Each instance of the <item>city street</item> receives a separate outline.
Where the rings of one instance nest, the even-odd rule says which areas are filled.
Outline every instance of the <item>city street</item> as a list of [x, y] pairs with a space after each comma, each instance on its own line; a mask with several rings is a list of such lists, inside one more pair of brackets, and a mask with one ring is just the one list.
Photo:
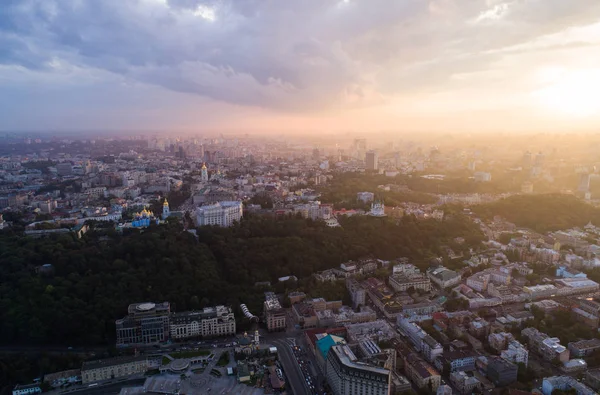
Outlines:
[[269, 341], [278, 348], [279, 359], [283, 366], [287, 378], [294, 395], [306, 395], [310, 394], [306, 382], [289, 345], [284, 339], [278, 339]]

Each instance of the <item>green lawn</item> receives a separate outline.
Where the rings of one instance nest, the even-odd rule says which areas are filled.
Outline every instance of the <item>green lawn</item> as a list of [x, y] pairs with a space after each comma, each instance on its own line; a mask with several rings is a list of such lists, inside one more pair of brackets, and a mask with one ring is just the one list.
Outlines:
[[168, 365], [171, 361], [170, 359], [164, 356], [163, 355], [162, 361], [162, 365]]
[[206, 356], [210, 355], [211, 352], [208, 350], [200, 350], [196, 351], [190, 351], [180, 352], [170, 353], [169, 355], [174, 358], [190, 358], [200, 356]]

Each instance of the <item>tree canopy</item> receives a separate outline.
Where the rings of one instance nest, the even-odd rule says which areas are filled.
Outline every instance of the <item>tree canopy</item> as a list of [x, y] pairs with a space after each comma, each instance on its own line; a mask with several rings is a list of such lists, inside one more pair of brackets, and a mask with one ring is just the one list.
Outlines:
[[488, 204], [473, 207], [473, 211], [482, 218], [490, 219], [498, 215], [520, 227], [530, 228], [538, 232], [545, 232], [584, 226], [590, 221], [596, 224], [600, 224], [600, 210], [589, 205], [572, 195], [556, 194], [544, 194], [540, 195], [516, 195]]
[[[114, 321], [126, 314], [128, 304], [145, 301], [170, 301], [175, 312], [217, 304], [228, 304], [238, 309], [240, 303], [246, 303], [255, 314], [260, 313], [264, 294], [253, 286], [258, 281], [277, 283], [279, 277], [290, 275], [305, 278], [317, 271], [335, 267], [348, 260], [371, 256], [384, 259], [392, 259], [405, 256], [426, 269], [429, 257], [440, 255], [439, 246], [455, 237], [465, 237], [465, 250], [483, 240], [479, 229], [465, 216], [452, 216], [441, 222], [432, 220], [418, 221], [412, 216], [396, 221], [387, 218], [353, 217], [340, 220], [342, 228], [329, 228], [320, 222], [295, 218], [274, 219], [262, 217], [249, 217], [231, 228], [203, 227], [198, 229], [198, 238], [184, 231], [177, 221], [141, 230], [126, 230], [121, 234], [111, 229], [95, 228], [78, 240], [73, 234], [64, 234], [38, 239], [28, 238], [9, 230], [0, 233], [0, 338], [3, 343], [54, 344], [74, 345], [109, 344], [114, 341]], [[37, 270], [43, 264], [51, 264], [54, 268], [50, 274]]]

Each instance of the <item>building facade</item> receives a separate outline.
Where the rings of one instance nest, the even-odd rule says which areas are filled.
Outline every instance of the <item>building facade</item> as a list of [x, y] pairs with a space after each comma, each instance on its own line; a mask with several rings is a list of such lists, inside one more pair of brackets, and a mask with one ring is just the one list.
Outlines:
[[159, 304], [151, 303], [138, 303], [129, 305], [128, 310], [128, 315], [124, 318], [116, 321], [117, 346], [129, 346], [149, 344], [154, 344], [166, 341], [169, 336], [169, 327], [170, 305], [167, 301]]
[[84, 362], [81, 369], [82, 381], [83, 384], [87, 384], [99, 381], [129, 376], [134, 374], [145, 373], [148, 368], [148, 362], [146, 357], [117, 357], [107, 359]]
[[243, 215], [243, 207], [242, 202], [236, 201], [222, 201], [209, 205], [201, 206], [196, 209], [196, 221], [198, 226], [212, 225], [216, 226], [227, 227], [231, 226], [235, 222], [239, 222]]
[[265, 318], [267, 323], [267, 327], [270, 332], [275, 331], [281, 331], [285, 330], [287, 324], [286, 319], [287, 315], [276, 296], [273, 292], [265, 292], [265, 299], [264, 306]]
[[403, 274], [395, 274], [389, 277], [389, 285], [397, 292], [407, 291], [409, 288], [420, 289], [427, 291], [431, 291], [431, 283], [429, 278], [421, 274], [416, 274], [407, 276]]
[[390, 374], [389, 370], [373, 366], [363, 363], [359, 363], [357, 358], [347, 345], [333, 345], [327, 354], [326, 369], [326, 374], [327, 380], [334, 395], [360, 395], [364, 394], [375, 395], [390, 395]]
[[235, 335], [236, 331], [236, 323], [232, 308], [224, 306], [207, 307], [201, 311], [192, 311], [172, 314], [170, 321], [170, 334], [172, 339], [183, 339], [193, 337], [206, 337]]
[[498, 357], [495, 357], [488, 360], [487, 375], [490, 380], [497, 386], [505, 386], [511, 384], [517, 380], [518, 369], [517, 365]]

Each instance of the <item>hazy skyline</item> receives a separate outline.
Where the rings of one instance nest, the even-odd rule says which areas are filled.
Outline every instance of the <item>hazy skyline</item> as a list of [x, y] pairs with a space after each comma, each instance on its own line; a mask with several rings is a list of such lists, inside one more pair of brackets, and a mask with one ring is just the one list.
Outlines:
[[594, 0], [306, 0], [298, 1], [232, 0], [2, 0], [0, 28], [0, 130], [146, 129], [197, 130], [208, 129], [284, 131], [422, 131], [557, 131], [598, 130], [600, 119], [600, 2]]

